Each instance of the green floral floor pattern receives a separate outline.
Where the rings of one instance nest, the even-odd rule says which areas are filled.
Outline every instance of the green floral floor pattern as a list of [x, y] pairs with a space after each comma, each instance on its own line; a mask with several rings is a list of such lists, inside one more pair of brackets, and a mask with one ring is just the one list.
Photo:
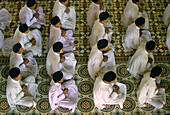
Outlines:
[[78, 63], [76, 67], [75, 74], [73, 79], [75, 80], [78, 87], [78, 92], [79, 90], [78, 97], [79, 97], [76, 110], [73, 114], [68, 109], [59, 107], [59, 108], [54, 111], [51, 110], [48, 100], [48, 91], [50, 84], [50, 79], [48, 75], [47, 74], [45, 65], [39, 65], [38, 77], [37, 75], [36, 80], [36, 81], [38, 85], [37, 106], [34, 108], [30, 108], [22, 106], [17, 106], [15, 111], [10, 111], [9, 105], [8, 105], [6, 97], [6, 84], [8, 74], [9, 66], [1, 65], [0, 66], [1, 72], [0, 81], [0, 115], [3, 114], [10, 115], [39, 115], [37, 114], [46, 115], [99, 115], [122, 115], [126, 114], [126, 115], [130, 114], [137, 115], [161, 115], [170, 114], [169, 107], [170, 109], [170, 95], [169, 97], [170, 91], [170, 65], [165, 63], [158, 63], [157, 65], [161, 67], [163, 69], [163, 73], [161, 79], [161, 87], [165, 88], [166, 93], [167, 101], [163, 108], [159, 110], [148, 104], [147, 107], [143, 108], [139, 108], [138, 105], [136, 95], [136, 89], [139, 84], [139, 80], [135, 80], [128, 72], [126, 69], [126, 65], [125, 63], [119, 64], [117, 64], [117, 77], [118, 81], [125, 84], [127, 88], [127, 97], [125, 102], [124, 103], [122, 111], [118, 105], [109, 105], [105, 108], [101, 110], [98, 110], [95, 106], [93, 100], [93, 86], [94, 82], [90, 77], [87, 70], [87, 64], [85, 63]]

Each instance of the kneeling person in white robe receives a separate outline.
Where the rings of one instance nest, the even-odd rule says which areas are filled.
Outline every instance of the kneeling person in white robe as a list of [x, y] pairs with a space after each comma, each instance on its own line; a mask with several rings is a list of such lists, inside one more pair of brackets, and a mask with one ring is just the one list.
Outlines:
[[35, 0], [28, 0], [27, 4], [23, 7], [22, 8], [20, 11], [19, 16], [19, 18], [22, 24], [26, 24], [25, 23], [31, 28], [41, 28], [41, 25], [46, 25], [45, 13], [44, 15], [42, 7], [37, 7], [39, 8], [35, 9], [37, 4], [36, 4]]
[[91, 52], [89, 56], [88, 67], [88, 71], [91, 77], [95, 80], [96, 77], [99, 71], [103, 71], [102, 72], [110, 68], [113, 68], [111, 69], [115, 70], [116, 66], [114, 54], [112, 49], [110, 49], [110, 45], [106, 39], [102, 39], [98, 41], [98, 43], [94, 46], [92, 48]]
[[139, 45], [140, 41], [140, 28], [144, 27], [145, 23], [145, 19], [143, 17], [139, 17], [141, 18], [136, 19], [135, 23], [134, 23], [129, 26], [128, 27], [128, 28], [125, 35], [122, 36], [122, 40], [123, 44], [122, 44], [124, 48], [125, 51], [130, 51], [134, 49], [137, 49]]
[[36, 102], [33, 100], [36, 99], [37, 89], [38, 85], [36, 84], [35, 83], [35, 77], [31, 75], [32, 76], [28, 76], [26, 79], [25, 78], [23, 82], [21, 81], [22, 75], [19, 68], [15, 67], [16, 68], [12, 68], [9, 72], [9, 74], [7, 82], [6, 92], [7, 100], [12, 110], [13, 109], [15, 108], [15, 105], [20, 105], [30, 107], [34, 106], [33, 107], [37, 106], [36, 105]]
[[150, 68], [154, 63], [154, 58], [152, 52], [154, 52], [156, 48], [156, 46], [155, 42], [151, 40], [151, 41], [148, 42], [144, 45], [139, 46], [137, 50], [133, 56], [131, 58], [127, 65], [128, 67], [127, 69], [132, 76], [138, 79], [140, 75], [141, 76], [142, 76], [146, 70]]
[[[93, 1], [90, 5], [87, 15], [87, 21], [88, 25], [92, 28], [94, 24], [94, 23], [98, 18], [99, 20], [99, 15], [101, 12], [105, 12], [106, 11], [106, 7], [105, 9], [104, 4], [102, 4], [102, 0], [91, 0]], [[111, 25], [110, 19], [108, 22], [103, 25], [106, 27], [108, 27], [113, 28], [112, 23]]]
[[146, 107], [145, 103], [146, 103], [150, 104], [158, 109], [164, 108], [163, 107], [166, 101], [165, 89], [164, 88], [160, 88], [160, 84], [158, 84], [156, 83], [156, 79], [159, 79], [161, 77], [162, 69], [159, 67], [158, 66], [154, 67], [151, 71], [152, 72], [146, 72], [148, 73], [144, 74], [144, 78], [142, 78], [142, 80], [137, 91], [137, 98], [139, 103], [139, 107]]
[[53, 80], [55, 83], [50, 87], [49, 92], [49, 102], [52, 109], [53, 110], [54, 110], [60, 106], [61, 107], [65, 108], [72, 109], [72, 112], [74, 112], [77, 105], [78, 97], [78, 89], [76, 85], [74, 80], [70, 80], [65, 82], [63, 82], [64, 80], [63, 73], [60, 71], [55, 72], [52, 76], [53, 76]]
[[74, 6], [66, 7], [67, 3], [68, 5], [68, 0], [57, 0], [54, 5], [53, 10], [53, 17], [56, 16], [57, 16], [61, 19], [62, 27], [62, 28], [66, 29], [70, 29], [74, 30], [75, 29], [76, 21], [76, 15], [75, 8]]
[[135, 22], [136, 19], [142, 15], [143, 9], [139, 8], [138, 5], [140, 5], [142, 1], [143, 0], [129, 0], [124, 10], [124, 12], [121, 20], [123, 25], [125, 28], [126, 30], [128, 27], [128, 26]]
[[31, 52], [26, 54], [23, 57], [22, 53], [24, 50], [21, 45], [22, 44], [18, 43], [13, 46], [13, 51], [11, 52], [10, 59], [10, 69], [16, 67], [20, 68], [21, 74], [22, 72], [23, 77], [25, 77], [29, 75], [34, 75], [35, 77], [37, 76], [38, 66], [36, 61]]
[[57, 43], [53, 44], [53, 47], [51, 47], [48, 53], [46, 62], [46, 66], [48, 75], [52, 78], [52, 74], [57, 71], [62, 71], [64, 75], [64, 79], [66, 79], [67, 80], [72, 78], [74, 74], [75, 68], [77, 62], [73, 53], [72, 52], [68, 53], [64, 53], [63, 55], [64, 47], [63, 49], [63, 44], [60, 42], [55, 42]]
[[92, 29], [91, 35], [89, 36], [89, 40], [91, 48], [96, 44], [97, 44], [98, 41], [103, 38], [107, 39], [110, 43], [111, 42], [112, 34], [113, 33], [112, 29], [108, 28], [106, 28], [104, 27], [104, 23], [107, 23], [109, 19], [109, 13], [107, 12], [102, 12], [101, 14], [100, 12], [99, 18], [100, 19], [96, 20]]
[[73, 44], [74, 41], [73, 32], [72, 30], [68, 30], [64, 31], [66, 30], [61, 30], [61, 28], [60, 28], [62, 25], [60, 20], [58, 16], [56, 16], [51, 19], [50, 35], [49, 39], [47, 39], [47, 50], [49, 50], [54, 43], [59, 41], [62, 42], [62, 43], [64, 47], [64, 51], [71, 51], [75, 50], [75, 48]]
[[114, 82], [116, 78], [116, 74], [112, 71], [110, 71], [104, 74], [105, 75], [101, 74], [99, 76], [98, 78], [97, 76], [95, 83], [94, 82], [93, 94], [94, 102], [95, 106], [99, 109], [103, 109], [105, 106], [106, 105], [114, 105], [118, 104], [122, 110], [123, 108], [123, 104], [126, 98], [126, 85], [123, 84], [118, 82], [114, 83], [112, 82]]
[[42, 42], [42, 36], [40, 31], [36, 29], [35, 29], [31, 31], [30, 31], [28, 26], [25, 24], [21, 24], [19, 28], [17, 28], [16, 32], [15, 30], [14, 39], [14, 44], [19, 43], [21, 44], [24, 49], [24, 50], [29, 52], [30, 51], [35, 55], [41, 56], [42, 50], [42, 45], [41, 40]]

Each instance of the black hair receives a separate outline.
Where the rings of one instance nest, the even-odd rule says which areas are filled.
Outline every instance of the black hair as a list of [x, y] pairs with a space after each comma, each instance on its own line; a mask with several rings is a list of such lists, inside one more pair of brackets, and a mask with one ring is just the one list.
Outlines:
[[60, 18], [57, 16], [53, 17], [51, 20], [51, 24], [54, 25], [54, 26], [60, 22]]
[[27, 24], [21, 24], [19, 28], [19, 31], [23, 33], [27, 31], [28, 29], [28, 28]]
[[108, 40], [104, 39], [102, 39], [98, 41], [97, 46], [97, 47], [99, 50], [102, 49], [106, 48], [108, 45]]
[[147, 51], [149, 51], [154, 50], [154, 49], [156, 45], [156, 43], [155, 42], [151, 40], [152, 41], [149, 41], [147, 42], [145, 47]]
[[59, 2], [66, 2], [68, 0], [59, 0]]
[[136, 26], [138, 26], [138, 27], [143, 25], [144, 23], [145, 25], [145, 18], [141, 17], [140, 17], [136, 19], [135, 22]]
[[158, 66], [154, 66], [156, 67], [152, 68], [151, 72], [150, 77], [155, 78], [155, 77], [160, 75], [162, 73], [162, 69]]
[[105, 73], [103, 80], [109, 82], [113, 81], [114, 79], [115, 81], [116, 75], [113, 71], [108, 71], [110, 72]]
[[140, 1], [138, 0], [133, 0], [131, 1], [135, 4]]
[[96, 3], [100, 0], [91, 0], [95, 3]]
[[62, 79], [63, 77], [63, 73], [60, 71], [55, 72], [53, 75], [52, 74], [54, 82], [56, 83]]
[[13, 52], [17, 53], [19, 51], [22, 46], [20, 43], [16, 43], [13, 47]]
[[63, 44], [61, 42], [57, 42], [53, 44], [53, 51], [56, 52], [61, 52], [59, 51], [63, 48]]
[[109, 13], [107, 12], [103, 12], [101, 13], [100, 13], [99, 17], [100, 21], [107, 20], [105, 19], [109, 18]]
[[18, 76], [20, 73], [20, 69], [17, 67], [15, 67], [11, 69], [10, 68], [9, 73], [10, 77], [13, 79], [17, 77], [18, 77]]
[[27, 7], [31, 7], [35, 5], [33, 4], [36, 4], [35, 0], [28, 0], [27, 3]]

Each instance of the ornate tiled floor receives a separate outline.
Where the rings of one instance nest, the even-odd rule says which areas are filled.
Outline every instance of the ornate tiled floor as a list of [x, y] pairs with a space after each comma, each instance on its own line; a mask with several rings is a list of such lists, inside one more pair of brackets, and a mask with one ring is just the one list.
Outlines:
[[[161, 85], [161, 87], [164, 87], [166, 91], [167, 103], [163, 108], [163, 109], [158, 110], [153, 107], [154, 106], [148, 105], [144, 108], [140, 108], [137, 106], [136, 91], [137, 85], [139, 85], [139, 81], [131, 77], [131, 76], [126, 69], [126, 65], [125, 63], [117, 64], [117, 75], [118, 81], [122, 82], [122, 83], [126, 84], [127, 88], [127, 97], [125, 102], [124, 103], [124, 108], [121, 110], [118, 105], [112, 106], [108, 106], [104, 109], [100, 111], [94, 105], [92, 92], [93, 90], [93, 86], [94, 82], [90, 77], [87, 71], [87, 64], [85, 63], [78, 63], [76, 69], [75, 73], [74, 78], [78, 87], [79, 94], [79, 98], [76, 111], [73, 115], [82, 115], [80, 114], [86, 115], [90, 114], [91, 115], [111, 115], [109, 114], [118, 115], [128, 114], [139, 115], [152, 115], [150, 114], [159, 115], [170, 114], [170, 111], [168, 111], [170, 107], [170, 98], [169, 94], [170, 90], [170, 68], [169, 70], [170, 66], [169, 64], [161, 63], [158, 64], [163, 70]], [[39, 70], [38, 75], [36, 78], [37, 84], [39, 85], [38, 88], [37, 104], [36, 108], [29, 108], [22, 106], [17, 106], [15, 111], [10, 112], [9, 106], [6, 100], [5, 90], [7, 77], [9, 66], [4, 65], [0, 65], [1, 73], [2, 77], [0, 79], [0, 110], [0, 114], [9, 112], [10, 114], [14, 113], [17, 114], [17, 113], [30, 115], [41, 114], [47, 115], [47, 114], [51, 115], [66, 114], [71, 114], [69, 110], [63, 108], [59, 108], [54, 111], [51, 110], [49, 106], [47, 93], [49, 85], [50, 80], [48, 74], [47, 76], [45, 65], [39, 65]]]
[[[89, 48], [88, 37], [91, 31], [86, 22], [86, 14], [91, 0], [69, 0], [71, 5], [75, 6], [77, 14], [77, 21], [76, 28], [74, 32], [75, 40], [76, 51], [74, 52], [78, 61], [74, 77], [78, 86], [79, 90], [79, 99], [76, 111], [74, 114], [81, 115], [81, 114], [86, 115], [122, 115], [126, 114], [141, 115], [159, 115], [170, 114], [170, 87], [169, 89], [170, 81], [170, 59], [167, 48], [165, 44], [166, 34], [167, 29], [163, 23], [162, 19], [163, 13], [170, 0], [143, 0], [143, 2], [140, 6], [147, 12], [150, 19], [150, 29], [152, 36], [153, 40], [156, 40], [157, 46], [155, 53], [154, 52], [156, 62], [163, 68], [164, 73], [162, 79], [161, 86], [166, 89], [167, 103], [163, 109], [158, 110], [151, 106], [149, 104], [147, 108], [138, 108], [137, 103], [135, 91], [139, 81], [135, 81], [129, 74], [126, 69], [126, 64], [129, 54], [130, 53], [124, 53], [122, 45], [120, 43], [122, 34], [126, 31], [123, 29], [120, 21], [123, 10], [128, 0], [103, 0], [108, 12], [110, 13], [110, 19], [114, 27], [113, 31], [114, 31], [112, 42], [115, 47], [115, 51], [117, 67], [118, 80], [126, 84], [128, 91], [126, 102], [124, 104], [124, 109], [122, 110], [117, 106], [109, 106], [105, 109], [101, 111], [97, 109], [94, 105], [92, 98], [92, 93], [93, 85], [94, 81], [90, 79], [87, 70], [87, 62], [88, 56], [90, 52]], [[47, 27], [42, 31], [43, 37], [43, 56], [36, 58], [38, 62], [39, 66], [39, 72], [37, 78], [37, 84], [39, 85], [38, 100], [37, 98], [38, 104], [36, 108], [28, 108], [21, 106], [17, 106], [17, 110], [9, 113], [10, 109], [6, 101], [5, 91], [6, 85], [6, 79], [8, 72], [8, 65], [9, 57], [3, 57], [0, 50], [0, 73], [1, 71], [0, 80], [0, 115], [7, 114], [24, 115], [22, 114], [33, 115], [37, 115], [41, 114], [48, 115], [70, 114], [69, 110], [62, 108], [60, 108], [55, 111], [51, 111], [48, 102], [47, 92], [49, 83], [49, 79], [46, 73], [45, 66], [46, 49], [45, 44], [46, 39], [49, 37], [49, 32], [50, 22], [52, 11], [53, 6], [55, 0], [37, 0], [39, 6], [42, 6], [46, 15], [47, 23]], [[19, 24], [18, 12], [22, 6], [24, 6], [27, 0], [0, 0], [0, 8], [5, 8], [12, 14], [13, 18], [11, 25], [3, 32], [6, 38], [13, 36], [15, 30]]]

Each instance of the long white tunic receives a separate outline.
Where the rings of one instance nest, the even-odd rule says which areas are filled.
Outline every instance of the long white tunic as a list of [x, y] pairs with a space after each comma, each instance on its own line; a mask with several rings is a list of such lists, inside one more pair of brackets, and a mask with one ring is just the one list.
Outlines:
[[96, 20], [92, 29], [91, 35], [89, 37], [90, 46], [93, 47], [96, 43], [97, 45], [97, 42], [101, 39], [107, 39], [110, 43], [111, 41], [113, 31], [110, 29], [109, 28], [109, 33], [107, 34], [105, 33], [105, 29], [104, 24], [102, 24], [98, 21], [100, 20]]
[[167, 35], [166, 44], [169, 50], [170, 50], [170, 24], [167, 31]]
[[122, 18], [122, 23], [125, 28], [129, 28], [127, 27], [134, 22], [135, 22], [136, 19], [141, 16], [141, 13], [139, 11], [138, 5], [135, 4], [131, 1], [133, 0], [129, 0], [125, 8]]
[[12, 15], [4, 8], [3, 7], [0, 11], [0, 28], [1, 30], [5, 30], [6, 26], [9, 26], [10, 22], [11, 24], [12, 19]]
[[[33, 76], [28, 76], [22, 83], [20, 80], [18, 81], [13, 80], [9, 75], [8, 77], [6, 91], [7, 100], [9, 105], [10, 105], [11, 108], [14, 108], [16, 104], [17, 105], [20, 105], [29, 107], [34, 106], [35, 106], [35, 103], [33, 99], [35, 99], [36, 98], [37, 90], [38, 85], [36, 84], [35, 83], [35, 77]], [[27, 86], [27, 92], [24, 93], [22, 90], [21, 84], [22, 86], [23, 84]], [[28, 96], [25, 96], [26, 95]]]
[[[41, 56], [42, 50], [42, 42], [41, 44], [42, 39], [42, 35], [40, 31], [36, 29], [33, 30], [26, 34], [19, 31], [19, 28], [17, 28], [16, 32], [15, 30], [14, 39], [14, 44], [19, 43], [21, 44], [25, 51], [33, 51], [31, 52], [35, 55]], [[33, 38], [36, 40], [36, 44], [35, 45], [31, 45], [33, 44], [29, 41]]]
[[[116, 70], [116, 66], [114, 53], [112, 48], [111, 46], [113, 45], [109, 44], [109, 47], [107, 52], [103, 54], [100, 50], [97, 49], [97, 45], [93, 46], [91, 52], [89, 56], [88, 65], [88, 71], [90, 75], [94, 80], [95, 78], [98, 74], [98, 72], [106, 72], [108, 69], [114, 71]], [[103, 55], [109, 56], [108, 57], [108, 59], [105, 63], [103, 60]]]
[[[35, 10], [33, 10], [29, 8], [25, 5], [25, 6], [21, 8], [19, 15], [19, 18], [22, 24], [26, 23], [29, 27], [38, 28], [42, 27], [40, 26], [42, 25], [46, 25], [45, 22], [46, 24], [45, 14], [43, 13], [43, 9], [40, 7]], [[38, 12], [39, 13], [39, 17], [37, 18], [34, 17], [34, 13], [35, 13]]]
[[145, 44], [149, 41], [153, 39], [152, 38], [151, 34], [148, 30], [144, 30], [143, 29], [142, 34], [140, 37], [140, 45], [144, 45]]
[[[53, 110], [54, 110], [59, 106], [63, 107], [64, 108], [72, 109], [72, 111], [73, 113], [77, 105], [78, 97], [78, 89], [76, 85], [74, 80], [70, 80], [62, 84], [58, 83], [53, 84], [50, 88], [49, 91], [49, 102], [52, 109]], [[63, 92], [64, 88], [68, 88], [68, 94], [65, 95]]]
[[38, 66], [36, 61], [35, 58], [34, 59], [32, 55], [31, 57], [31, 53], [28, 54], [24, 56], [25, 57], [29, 60], [29, 63], [28, 64], [24, 64], [23, 55], [22, 54], [14, 53], [12, 50], [10, 57], [10, 69], [16, 67], [20, 68], [21, 74], [22, 72], [23, 77], [25, 77], [29, 75], [34, 75], [36, 77], [38, 69]]
[[123, 48], [124, 46], [125, 51], [130, 51], [134, 49], [137, 49], [139, 45], [140, 40], [139, 37], [140, 39], [140, 34], [139, 29], [135, 24], [134, 22], [132, 25], [131, 23], [130, 27], [129, 25], [125, 35], [122, 36]]
[[170, 3], [166, 8], [164, 12], [163, 21], [166, 26], [168, 26], [170, 23], [170, 12], [169, 14], [170, 10]]
[[61, 29], [59, 28], [57, 28], [52, 25], [50, 27], [50, 36], [48, 40], [47, 38], [47, 49], [49, 50], [54, 43], [58, 41], [58, 38], [62, 37], [61, 36]]
[[[140, 45], [142, 46], [139, 46], [137, 50], [133, 56], [131, 57], [129, 62], [128, 63], [128, 67], [127, 69], [129, 72], [131, 74], [135, 77], [137, 77], [138, 74], [144, 74], [144, 73], [150, 66], [154, 64], [154, 58], [152, 53], [148, 53], [145, 48], [145, 45]], [[148, 61], [148, 57], [152, 58], [153, 60], [152, 64], [151, 65]]]
[[[87, 21], [88, 25], [92, 28], [94, 24], [94, 23], [98, 18], [99, 20], [99, 14], [102, 12], [106, 11], [105, 7], [103, 10], [100, 10], [100, 5], [93, 2], [90, 4], [90, 5], [87, 15]], [[108, 23], [105, 23], [104, 26], [107, 27], [113, 28], [112, 24], [111, 23], [109, 19]]]
[[76, 64], [77, 62], [73, 53], [66, 53], [62, 56], [65, 56], [65, 61], [62, 63], [60, 63], [60, 54], [55, 53], [52, 48], [52, 46], [47, 56], [46, 64], [47, 72], [50, 77], [52, 77], [52, 74], [58, 71], [62, 71], [63, 73], [64, 79], [66, 79], [67, 80], [72, 78], [74, 73]]
[[62, 43], [64, 47], [64, 51], [71, 51], [75, 50], [75, 48], [73, 44], [74, 42], [73, 31], [71, 30], [67, 30], [65, 36], [63, 36], [65, 37], [61, 36], [61, 29], [59, 28], [57, 28], [52, 25], [51, 24], [50, 31], [50, 35], [49, 40], [48, 38], [46, 43], [47, 47], [47, 51], [49, 50], [54, 43], [59, 41], [60, 42]]
[[139, 104], [140, 107], [145, 107], [145, 104], [143, 103], [148, 103], [152, 105], [153, 106], [154, 106], [158, 109], [162, 108], [165, 103], [166, 100], [165, 95], [165, 89], [161, 88], [159, 91], [157, 88], [155, 80], [156, 80], [155, 78], [151, 78], [150, 75], [152, 73], [148, 72], [144, 75], [144, 78], [142, 78], [141, 82], [137, 91], [137, 97]]
[[1, 30], [0, 31], [0, 48], [1, 48], [3, 44], [4, 36]]
[[53, 10], [53, 12], [52, 17], [57, 16], [60, 18], [62, 25], [63, 28], [68, 29], [73, 29], [74, 30], [75, 29], [76, 21], [76, 16], [75, 7], [73, 6], [67, 7], [71, 10], [70, 11], [68, 14], [65, 12], [66, 8], [66, 6], [60, 3], [59, 0], [57, 0], [54, 5]]
[[114, 84], [110, 85], [112, 84], [108, 84], [104, 83], [102, 79], [103, 79], [103, 75], [105, 74], [100, 74], [98, 78], [97, 76], [95, 83], [94, 82], [93, 95], [95, 105], [98, 109], [102, 109], [106, 106], [104, 105], [114, 105], [119, 104], [121, 109], [123, 108], [123, 104], [126, 98], [126, 85], [125, 85], [121, 83], [117, 82], [116, 85], [120, 86], [118, 87], [120, 88], [118, 93], [114, 92], [113, 87]]

